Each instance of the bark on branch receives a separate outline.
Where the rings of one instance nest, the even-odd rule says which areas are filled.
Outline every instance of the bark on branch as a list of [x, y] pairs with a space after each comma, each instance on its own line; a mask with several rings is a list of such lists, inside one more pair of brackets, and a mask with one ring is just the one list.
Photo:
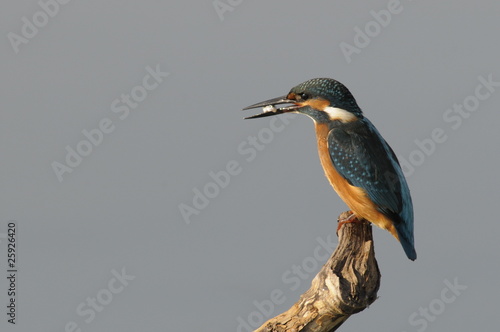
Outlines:
[[[369, 222], [363, 220], [360, 222], [343, 224], [338, 233], [339, 239], [339, 245], [327, 262], [313, 280], [311, 286], [289, 310], [269, 320], [254, 332], [327, 332], [334, 331], [353, 314], [357, 313], [363, 310], [376, 300], [380, 282], [380, 272], [375, 258], [371, 226]], [[345, 212], [340, 215], [339, 219], [345, 219], [349, 214]]]

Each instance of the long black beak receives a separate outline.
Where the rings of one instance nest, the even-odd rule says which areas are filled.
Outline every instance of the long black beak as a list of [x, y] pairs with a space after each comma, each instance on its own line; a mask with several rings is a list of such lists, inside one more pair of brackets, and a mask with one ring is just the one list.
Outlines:
[[[264, 109], [262, 113], [247, 117], [244, 119], [250, 119], [264, 117], [290, 112], [301, 106], [295, 104], [297, 102], [286, 97], [288, 96], [281, 96], [283, 97], [278, 97], [254, 104], [242, 109], [246, 110], [255, 108], [264, 107]], [[280, 108], [275, 108], [274, 105], [280, 105], [282, 104], [292, 104], [294, 105], [286, 107]]]

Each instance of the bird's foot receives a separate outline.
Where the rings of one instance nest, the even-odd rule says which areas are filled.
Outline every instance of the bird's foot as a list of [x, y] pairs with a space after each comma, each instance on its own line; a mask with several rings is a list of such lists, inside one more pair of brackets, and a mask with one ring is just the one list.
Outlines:
[[351, 214], [348, 217], [341, 219], [338, 220], [337, 234], [338, 236], [338, 232], [342, 226], [343, 225], [347, 223], [352, 223], [356, 222], [360, 223], [361, 221], [357, 218], [356, 214], [352, 211], [349, 211], [347, 212]]

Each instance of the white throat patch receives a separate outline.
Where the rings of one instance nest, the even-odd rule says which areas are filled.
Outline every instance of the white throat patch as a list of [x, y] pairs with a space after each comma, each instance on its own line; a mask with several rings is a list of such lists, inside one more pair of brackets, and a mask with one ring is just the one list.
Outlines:
[[352, 113], [340, 108], [337, 108], [329, 106], [330, 107], [326, 107], [323, 111], [328, 114], [330, 120], [338, 120], [342, 122], [349, 122], [357, 120], [357, 117], [353, 114]]

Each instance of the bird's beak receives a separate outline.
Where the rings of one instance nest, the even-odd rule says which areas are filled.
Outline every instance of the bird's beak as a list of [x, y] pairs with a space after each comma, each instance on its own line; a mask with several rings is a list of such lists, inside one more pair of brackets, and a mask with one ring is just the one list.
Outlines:
[[[270, 116], [284, 113], [291, 112], [300, 107], [301, 106], [297, 105], [295, 100], [288, 99], [287, 96], [282, 96], [254, 104], [242, 109], [245, 110], [262, 107], [264, 108], [262, 113], [247, 117], [244, 119], [250, 119]], [[280, 105], [283, 104], [294, 104], [287, 107], [279, 108], [273, 107], [276, 105]]]

